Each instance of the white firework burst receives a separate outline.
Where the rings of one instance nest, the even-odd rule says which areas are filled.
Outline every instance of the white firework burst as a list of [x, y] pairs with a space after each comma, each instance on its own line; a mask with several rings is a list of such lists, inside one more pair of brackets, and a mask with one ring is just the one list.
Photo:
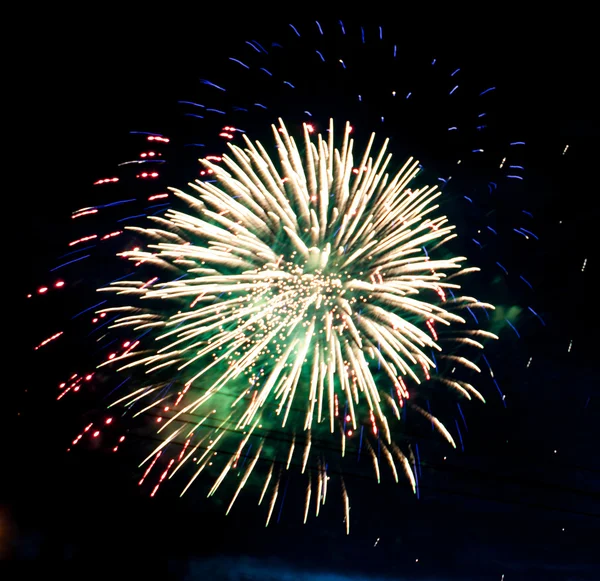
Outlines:
[[[483, 349], [482, 340], [497, 337], [483, 330], [469, 330], [459, 312], [467, 308], [494, 308], [469, 296], [447, 298], [448, 289], [460, 290], [455, 277], [474, 271], [461, 256], [434, 258], [442, 245], [457, 235], [445, 215], [436, 215], [440, 193], [435, 186], [410, 187], [420, 167], [412, 157], [395, 173], [387, 173], [391, 162], [387, 140], [379, 150], [374, 149], [374, 133], [360, 159], [356, 162], [350, 124], [346, 124], [341, 144], [336, 148], [332, 121], [327, 136], [314, 135], [306, 123], [301, 147], [281, 122], [273, 128], [279, 160], [271, 159], [264, 146], [245, 137], [245, 149], [232, 145], [220, 164], [202, 160], [217, 182], [198, 181], [190, 185], [197, 194], [173, 190], [190, 207], [187, 212], [168, 210], [163, 217], [153, 217], [156, 228], [130, 228], [152, 239], [147, 249], [122, 253], [126, 258], [187, 276], [170, 281], [117, 282], [102, 290], [129, 296], [136, 302], [111, 309], [123, 313], [113, 326], [152, 330], [153, 340], [106, 363], [124, 368], [143, 367], [150, 383], [116, 403], [141, 399], [162, 389], [158, 379], [175, 370], [186, 375], [178, 392], [165, 394], [142, 411], [169, 401], [169, 416], [158, 431], [172, 430], [148, 460], [174, 441], [185, 445], [174, 472], [189, 459], [199, 466], [192, 479], [215, 462], [215, 452], [225, 441], [236, 444], [219, 466], [209, 496], [215, 492], [254, 438], [260, 441], [234, 496], [234, 501], [260, 459], [271, 463], [262, 496], [273, 478], [275, 498], [280, 484], [273, 472], [274, 448], [265, 444], [263, 426], [277, 421], [278, 430], [289, 434], [283, 466], [289, 468], [295, 451], [304, 449], [298, 464], [317, 475], [317, 512], [327, 493], [326, 473], [319, 459], [311, 463], [311, 434], [340, 431], [342, 455], [348, 438], [363, 424], [380, 437], [385, 457], [397, 481], [396, 461], [415, 486], [410, 464], [393, 440], [393, 425], [413, 391], [436, 372], [432, 352], [469, 373], [480, 371], [474, 362], [456, 353], [460, 344]], [[464, 397], [484, 399], [470, 383], [452, 376], [435, 378]], [[452, 436], [436, 418], [411, 403], [453, 444]], [[379, 479], [379, 460], [371, 454]]]

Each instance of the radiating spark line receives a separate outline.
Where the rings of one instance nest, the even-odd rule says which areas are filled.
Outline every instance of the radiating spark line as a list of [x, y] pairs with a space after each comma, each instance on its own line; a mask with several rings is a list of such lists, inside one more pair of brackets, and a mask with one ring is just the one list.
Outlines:
[[259, 499], [258, 504], [259, 505], [261, 504], [268, 487], [269, 484], [272, 477], [272, 475], [274, 464], [272, 463], [265, 481], [261, 495]]
[[242, 479], [226, 512], [228, 515], [232, 507], [240, 492], [246, 483], [256, 464], [262, 451], [262, 443], [251, 463], [248, 467]]
[[350, 533], [350, 510], [349, 497], [347, 493], [346, 487], [343, 479], [341, 480], [342, 486], [342, 492], [344, 505], [345, 519], [344, 517], [346, 532], [348, 536]]
[[268, 527], [273, 511], [277, 499], [280, 482], [280, 476], [279, 476], [276, 484], [274, 489], [267, 517], [265, 525], [265, 527]]
[[309, 478], [307, 488], [306, 498], [305, 499], [305, 503], [304, 518], [303, 523], [306, 524], [308, 518], [308, 514], [310, 506], [310, 501], [312, 488], [312, 481], [310, 477]]

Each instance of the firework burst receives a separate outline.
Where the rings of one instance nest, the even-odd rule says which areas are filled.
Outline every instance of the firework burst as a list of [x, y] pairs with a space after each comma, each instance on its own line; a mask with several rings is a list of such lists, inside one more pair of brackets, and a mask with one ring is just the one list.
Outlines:
[[[465, 257], [433, 257], [455, 234], [445, 215], [436, 216], [437, 186], [411, 187], [420, 168], [412, 157], [395, 173], [388, 173], [392, 156], [386, 152], [388, 141], [377, 151], [373, 134], [357, 165], [348, 123], [340, 146], [336, 148], [332, 121], [327, 136], [313, 136], [305, 124], [302, 151], [281, 120], [279, 127], [272, 126], [279, 158], [274, 161], [261, 143], [245, 138], [246, 149], [231, 144], [221, 166], [205, 160], [204, 165], [215, 174], [217, 184], [198, 181], [191, 185], [197, 195], [172, 190], [189, 205], [189, 212], [168, 210], [164, 216], [153, 218], [157, 228], [130, 228], [152, 239], [147, 249], [122, 253], [129, 261], [150, 263], [177, 280], [121, 281], [101, 290], [135, 299], [135, 303], [102, 310], [120, 315], [111, 327], [131, 327], [136, 333], [150, 328], [151, 334], [138, 348], [104, 363], [122, 370], [144, 368], [150, 385], [121, 399], [121, 403], [155, 394], [158, 385], [154, 378], [173, 371], [184, 373], [183, 388], [150, 404], [157, 407], [171, 400], [170, 417], [160, 429], [166, 439], [147, 459], [154, 457], [168, 442], [195, 444], [211, 436], [193, 480], [219, 447], [235, 445], [235, 453], [229, 454], [210, 491], [212, 496], [253, 439], [260, 442], [235, 495], [242, 488], [259, 460], [270, 460], [260, 434], [263, 423], [277, 421], [290, 438], [286, 469], [297, 451], [303, 470], [316, 468], [311, 453], [311, 433], [340, 432], [342, 455], [348, 437], [365, 424], [376, 438], [381, 432], [385, 458], [398, 481], [394, 457], [410, 472], [410, 467], [392, 438], [395, 424], [413, 389], [436, 374], [432, 351], [471, 372], [480, 370], [472, 361], [454, 353], [461, 343], [483, 349], [477, 338], [496, 338], [489, 332], [467, 329], [459, 311], [464, 308], [494, 308], [471, 297], [446, 298], [447, 289], [460, 289], [454, 278], [479, 269], [464, 267]], [[465, 397], [484, 397], [467, 381], [441, 379]], [[416, 405], [412, 406], [429, 417], [453, 446], [455, 442], [442, 424]], [[223, 392], [233, 399], [223, 406]], [[145, 303], [159, 303], [159, 308], [146, 308]]]

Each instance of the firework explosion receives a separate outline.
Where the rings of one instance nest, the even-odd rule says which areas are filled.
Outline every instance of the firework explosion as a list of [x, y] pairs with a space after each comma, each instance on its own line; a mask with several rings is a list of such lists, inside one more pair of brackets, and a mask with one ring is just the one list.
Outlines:
[[[61, 268], [91, 256], [78, 254], [101, 242], [110, 244], [128, 230], [136, 248], [114, 252], [131, 263], [137, 282], [123, 276], [99, 291], [107, 298], [74, 316], [96, 310], [91, 323], [108, 330], [99, 340], [123, 341], [120, 349], [110, 348], [96, 372], [73, 375], [60, 385], [60, 399], [102, 374], [117, 383], [111, 406], [127, 415], [154, 417], [161, 443], [144, 459], [141, 484], [162, 467], [150, 494], [154, 496], [164, 480], [183, 475], [183, 494], [202, 473], [210, 497], [218, 491], [229, 496], [227, 513], [244, 487], [253, 488], [260, 504], [267, 504], [267, 525], [281, 494], [281, 477], [287, 470], [299, 472], [305, 480], [304, 521], [324, 505], [331, 475], [339, 476], [347, 533], [350, 526], [350, 497], [343, 476], [347, 457], [367, 456], [378, 483], [384, 470], [419, 491], [414, 446], [402, 440], [408, 409], [421, 416], [455, 448], [452, 433], [432, 414], [423, 388], [433, 385], [460, 398], [485, 400], [473, 382], [484, 343], [498, 336], [479, 327], [478, 308], [488, 321], [493, 305], [459, 294], [461, 276], [480, 270], [452, 252], [458, 234], [440, 206], [451, 195], [419, 182], [420, 164], [411, 157], [401, 166], [387, 151], [389, 139], [378, 150], [374, 133], [357, 158], [350, 123], [337, 137], [331, 120], [326, 134], [317, 134], [315, 121], [289, 124], [302, 129], [298, 144], [281, 120], [272, 126], [275, 144], [254, 142], [235, 126], [218, 124], [219, 137], [229, 143], [229, 154], [204, 156], [199, 179], [185, 192], [175, 188], [150, 195], [144, 213], [154, 223], [108, 229], [104, 234], [87, 234], [69, 243], [77, 248]], [[138, 171], [135, 178], [150, 182], [160, 177], [160, 147], [170, 141], [160, 134], [144, 134], [154, 147], [127, 164], [149, 164], [157, 170]], [[72, 219], [93, 217], [99, 210], [136, 201], [128, 199], [74, 211]], [[185, 101], [203, 114], [185, 114], [201, 120], [224, 111]], [[498, 167], [511, 179], [521, 179], [516, 165], [508, 165], [504, 155]], [[74, 446], [85, 436], [97, 437], [101, 431], [93, 421], [72, 441]], [[267, 107], [248, 96], [256, 109], [249, 119], [256, 128]], [[227, 92], [222, 85], [205, 79], [203, 87], [219, 94]], [[120, 178], [110, 176], [93, 185], [115, 187]], [[247, 48], [262, 57], [268, 52], [255, 40]], [[62, 330], [44, 340], [36, 349], [62, 337]], [[498, 183], [485, 181], [486, 195], [495, 191]], [[166, 210], [174, 195], [183, 206]], [[256, 68], [271, 81], [275, 75], [267, 68]], [[231, 106], [233, 112], [249, 114], [249, 107]], [[471, 149], [481, 165], [484, 149]], [[232, 65], [250, 69], [246, 63], [231, 57]], [[512, 228], [529, 241], [530, 230]], [[443, 191], [450, 178], [438, 178]], [[499, 233], [488, 224], [488, 237]], [[137, 213], [118, 222], [141, 218]], [[480, 249], [489, 245], [472, 238]], [[126, 437], [115, 442], [115, 452]], [[296, 85], [284, 79], [286, 89]]]
[[[238, 460], [251, 437], [260, 439], [260, 425], [275, 412], [283, 429], [303, 435], [302, 472], [311, 464], [311, 433], [325, 423], [329, 432], [341, 432], [341, 450], [360, 425], [369, 424], [375, 437], [381, 430], [387, 458], [396, 479], [397, 471], [391, 451], [406, 466], [406, 459], [391, 439], [391, 424], [410, 396], [405, 379], [417, 385], [431, 377], [436, 365], [427, 352], [433, 349], [470, 371], [480, 371], [472, 361], [442, 349], [436, 328], [448, 327], [447, 345], [484, 346], [473, 337], [495, 337], [482, 330], [461, 333], [457, 326], [467, 322], [454, 312], [461, 308], [493, 308], [468, 296], [446, 300], [446, 289], [461, 287], [448, 279], [478, 269], [461, 267], [464, 257], [434, 260], [423, 251], [426, 245], [434, 252], [455, 235], [445, 216], [434, 217], [437, 187], [408, 188], [418, 171], [418, 163], [411, 159], [392, 177], [385, 171], [391, 160], [385, 146], [371, 157], [374, 135], [361, 160], [359, 173], [354, 174], [353, 144], [347, 124], [341, 149], [334, 148], [333, 124], [326, 140], [320, 134], [315, 144], [304, 127], [304, 158], [282, 122], [274, 131], [279, 155], [279, 169], [261, 144], [246, 139], [246, 150], [231, 145], [231, 156], [223, 156], [224, 167], [208, 162], [219, 184], [195, 183], [200, 198], [176, 191], [191, 207], [193, 214], [169, 210], [164, 217], [154, 218], [160, 229], [131, 228], [152, 238], [149, 250], [124, 253], [129, 260], [153, 262], [160, 268], [189, 274], [187, 279], [163, 283], [148, 281], [116, 282], [105, 290], [140, 299], [139, 305], [108, 308], [104, 312], [134, 312], [118, 319], [113, 326], [132, 326], [135, 333], [151, 327], [157, 342], [108, 361], [122, 370], [143, 365], [150, 376], [160, 369], [192, 370], [174, 404], [174, 413], [161, 430], [192, 414], [202, 417], [191, 430], [177, 426], [165, 439], [169, 442], [180, 436], [191, 445], [202, 440], [196, 429], [212, 418], [214, 400], [241, 377], [246, 376], [228, 409], [216, 411], [223, 421], [210, 435], [213, 444], [240, 440], [235, 453], [225, 463], [211, 494]], [[467, 381], [441, 380], [467, 397], [483, 397]], [[143, 309], [145, 299], [175, 304], [176, 314], [164, 316], [171, 308]], [[120, 400], [146, 397], [159, 389], [154, 384]], [[264, 445], [261, 441], [240, 487], [260, 459]], [[381, 367], [389, 381], [376, 381], [372, 366]], [[212, 444], [199, 460], [198, 475], [205, 467]], [[204, 379], [212, 368], [221, 369], [215, 382]], [[286, 464], [290, 466], [296, 446], [292, 437]], [[440, 432], [454, 445], [449, 432], [435, 420]], [[151, 406], [163, 405], [173, 397], [169, 393]], [[306, 409], [300, 422], [292, 405]], [[340, 406], [347, 410], [343, 420], [338, 418]]]

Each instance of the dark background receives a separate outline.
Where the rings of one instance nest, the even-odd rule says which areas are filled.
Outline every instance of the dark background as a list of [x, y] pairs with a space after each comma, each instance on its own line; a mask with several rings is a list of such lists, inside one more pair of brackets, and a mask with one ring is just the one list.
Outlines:
[[[7, 496], [0, 510], [0, 549], [7, 572], [38, 579], [55, 573], [73, 578], [308, 579], [502, 579], [599, 579], [600, 569], [596, 547], [599, 529], [598, 383], [595, 366], [595, 229], [598, 218], [596, 161], [598, 150], [596, 58], [585, 12], [572, 16], [545, 14], [526, 22], [520, 12], [499, 5], [498, 12], [406, 15], [406, 27], [400, 26], [406, 42], [432, 44], [442, 51], [483, 63], [497, 74], [536, 154], [531, 161], [532, 186], [527, 193], [541, 210], [544, 252], [536, 293], [549, 324], [544, 333], [524, 338], [521, 349], [535, 358], [505, 389], [510, 406], [488, 405], [470, 421], [465, 453], [449, 454], [442, 444], [424, 463], [420, 500], [416, 503], [404, 496], [391, 501], [384, 491], [353, 506], [353, 523], [358, 522], [347, 539], [335, 510], [304, 527], [291, 517], [266, 530], [246, 505], [229, 516], [192, 496], [180, 501], [175, 491], [150, 499], [140, 494], [132, 469], [134, 456], [117, 458], [100, 453], [66, 454], [65, 447], [72, 435], [68, 414], [44, 392], [55, 373], [48, 358], [35, 359], [28, 354], [41, 334], [29, 318], [17, 330], [20, 375], [8, 385], [11, 428], [4, 470]], [[124, 159], [121, 143], [129, 130], [167, 123], [162, 115], [210, 64], [208, 57], [247, 35], [264, 39], [288, 20], [233, 16], [225, 5], [222, 11], [147, 10], [126, 18], [118, 11], [77, 15], [48, 12], [26, 36], [36, 55], [29, 68], [28, 113], [24, 115], [31, 174], [27, 181], [25, 232], [28, 269], [13, 301], [26, 310], [24, 299], [62, 241], [56, 238], [57, 225], [73, 208], [85, 206], [89, 183]], [[566, 156], [558, 155], [566, 143], [571, 146]]]

